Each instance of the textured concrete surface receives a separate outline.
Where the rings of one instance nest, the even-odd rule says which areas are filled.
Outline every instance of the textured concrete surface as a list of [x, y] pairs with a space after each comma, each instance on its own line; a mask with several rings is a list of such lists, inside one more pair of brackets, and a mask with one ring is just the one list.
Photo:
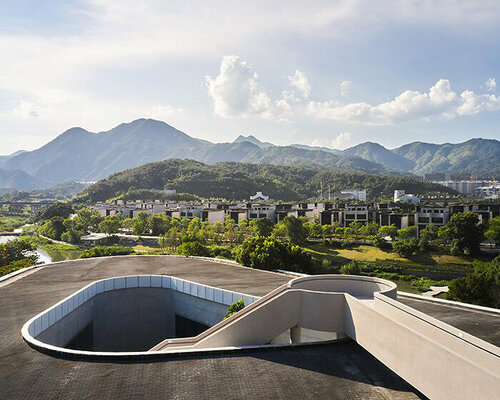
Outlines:
[[442, 321], [475, 336], [500, 347], [500, 317], [496, 314], [475, 310], [470, 310], [450, 305], [446, 305], [441, 303], [434, 303], [400, 296], [397, 300], [415, 309]]
[[98, 362], [61, 359], [49, 356], [32, 349], [22, 340], [20, 332], [22, 325], [31, 317], [94, 280], [120, 275], [137, 274], [165, 274], [254, 295], [262, 295], [288, 281], [290, 277], [215, 263], [182, 258], [160, 257], [128, 257], [124, 258], [100, 259], [64, 263], [42, 269], [0, 288], [0, 399], [143, 399], [171, 398], [194, 399], [217, 398], [224, 399], [317, 398], [340, 399], [414, 399], [424, 397], [354, 342], [276, 350], [259, 350], [220, 355], [163, 359], [152, 362]]

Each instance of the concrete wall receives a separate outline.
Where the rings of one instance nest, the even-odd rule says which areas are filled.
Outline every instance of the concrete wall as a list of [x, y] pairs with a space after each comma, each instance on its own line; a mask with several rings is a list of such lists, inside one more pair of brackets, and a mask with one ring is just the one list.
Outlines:
[[175, 307], [170, 290], [159, 288], [130, 288], [105, 292], [94, 297], [93, 304], [93, 311], [92, 315], [93, 325], [94, 344], [93, 351], [145, 351], [166, 338], [175, 336]]
[[[40, 333], [37, 337], [38, 340], [59, 347], [63, 347], [79, 332], [92, 321], [93, 315], [93, 301], [87, 301], [59, 320]], [[43, 317], [48, 319], [48, 314]], [[49, 321], [47, 321], [48, 326]]]
[[23, 337], [34, 346], [66, 353], [79, 354], [63, 348], [92, 321], [92, 327], [94, 352], [119, 352], [146, 351], [166, 338], [175, 336], [175, 314], [182, 316], [207, 326], [211, 326], [221, 321], [232, 303], [242, 298], [247, 306], [256, 301], [258, 297], [212, 287], [169, 276], [154, 276], [146, 275], [109, 278], [92, 283], [29, 320], [22, 328]]
[[375, 304], [364, 303], [346, 294], [347, 307], [346, 320], [346, 334], [353, 339], [399, 375], [405, 379], [431, 399], [492, 399], [497, 397], [500, 392], [500, 361], [498, 349], [494, 346], [475, 338], [470, 341], [464, 340], [464, 333], [443, 323], [389, 298], [376, 297]]
[[[175, 291], [171, 291], [171, 298], [172, 305], [176, 314], [208, 326], [212, 326], [222, 321], [228, 309], [228, 305], [191, 296], [191, 295]], [[159, 343], [161, 341], [157, 341], [148, 348], [150, 348]]]

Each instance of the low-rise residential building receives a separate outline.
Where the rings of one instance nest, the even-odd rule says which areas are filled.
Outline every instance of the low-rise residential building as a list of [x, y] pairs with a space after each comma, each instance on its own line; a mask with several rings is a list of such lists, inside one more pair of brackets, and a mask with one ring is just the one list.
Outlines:
[[[470, 211], [476, 213], [482, 222], [500, 215], [500, 204], [486, 203], [479, 203], [467, 205], [449, 205], [444, 201], [437, 201], [424, 204], [406, 203], [364, 203], [354, 204], [320, 201], [309, 203], [229, 202], [195, 202], [180, 204], [172, 202], [152, 201], [118, 201], [111, 203], [98, 202], [94, 206], [101, 216], [115, 215], [119, 214], [126, 218], [138, 217], [139, 213], [156, 214], [164, 214], [174, 218], [199, 218], [210, 223], [223, 222], [227, 218], [232, 218], [237, 224], [243, 220], [251, 220], [269, 218], [273, 223], [277, 223], [287, 216], [304, 217], [324, 225], [337, 225], [345, 228], [354, 222], [359, 222], [365, 225], [373, 221], [380, 226], [395, 225], [399, 230], [411, 226], [417, 226], [419, 232], [430, 224], [442, 226], [448, 223], [452, 215], [456, 213]], [[400, 196], [409, 196], [404, 193], [399, 193]]]
[[268, 204], [251, 204], [248, 211], [248, 219], [251, 220], [255, 219], [268, 218], [275, 222], [276, 210], [276, 206]]
[[415, 217], [418, 233], [427, 226], [430, 225], [444, 226], [449, 222], [450, 216], [450, 211], [449, 207], [422, 206], [419, 206]]

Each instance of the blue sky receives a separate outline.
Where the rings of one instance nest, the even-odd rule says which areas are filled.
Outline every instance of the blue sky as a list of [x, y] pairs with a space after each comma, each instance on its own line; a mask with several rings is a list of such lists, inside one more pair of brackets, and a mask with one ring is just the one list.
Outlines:
[[20, 149], [32, 150], [41, 146], [70, 127], [79, 126], [94, 132], [108, 130], [120, 123], [143, 117], [160, 119], [191, 135], [216, 142], [231, 141], [241, 134], [252, 134], [261, 139], [279, 144], [301, 143], [344, 148], [366, 141], [375, 141], [391, 149], [412, 141], [458, 142], [477, 137], [500, 139], [500, 94], [495, 82], [500, 78], [500, 3], [496, 1], [474, 1], [386, 0], [241, 2], [213, 1], [125, 1], [113, 0], [49, 1], [3, 0], [0, 8], [0, 154], [8, 154]]

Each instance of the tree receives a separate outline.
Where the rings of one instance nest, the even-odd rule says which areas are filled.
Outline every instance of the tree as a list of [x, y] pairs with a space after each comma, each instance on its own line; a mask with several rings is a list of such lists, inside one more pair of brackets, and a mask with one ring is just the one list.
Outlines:
[[313, 268], [312, 261], [309, 255], [301, 247], [270, 237], [251, 237], [243, 242], [243, 244], [236, 249], [236, 261], [248, 267], [268, 270], [279, 269], [283, 269], [300, 272], [311, 273]]
[[308, 236], [313, 238], [317, 238], [322, 236], [323, 231], [322, 230], [322, 225], [317, 222], [307, 222], [303, 225], [307, 230]]
[[127, 218], [123, 220], [122, 219], [121, 224], [122, 228], [131, 230], [135, 222], [133, 218]]
[[392, 247], [395, 252], [399, 255], [403, 257], [407, 258], [417, 253], [419, 249], [419, 242], [417, 238], [414, 237], [410, 239], [402, 239], [392, 243]]
[[294, 244], [297, 244], [305, 242], [307, 237], [307, 231], [303, 224], [301, 220], [294, 216], [286, 216], [278, 225], [277, 223], [275, 234], [278, 236], [284, 236], [288, 237], [289, 241]]
[[150, 234], [149, 218], [148, 214], [144, 212], [140, 212], [137, 217], [138, 218], [134, 218], [134, 223], [132, 227], [132, 234], [140, 236]]
[[163, 247], [176, 247], [179, 241], [179, 235], [176, 227], [171, 227], [164, 235], [160, 235], [160, 245]]
[[115, 215], [111, 216], [106, 216], [99, 224], [99, 231], [107, 234], [110, 235], [118, 232], [118, 231], [121, 226], [121, 221], [119, 216]]
[[500, 308], [500, 256], [498, 256], [490, 262], [473, 261], [473, 265], [474, 269], [472, 273], [462, 278], [453, 280], [449, 285], [448, 298], [454, 300], [490, 307]]
[[500, 217], [495, 217], [497, 218], [490, 219], [488, 223], [487, 228], [484, 234], [486, 238], [492, 242], [494, 242], [496, 246], [500, 246]]
[[360, 222], [358, 221], [354, 221], [350, 223], [349, 228], [353, 230], [352, 231], [353, 235], [357, 238], [358, 234], [359, 234], [361, 229], [364, 225]]
[[437, 239], [438, 238], [439, 228], [437, 225], [434, 225], [430, 224], [432, 225], [427, 225], [425, 228], [420, 231], [420, 240], [424, 240], [429, 242]]
[[460, 253], [470, 255], [476, 255], [480, 250], [480, 243], [483, 237], [483, 230], [479, 223], [479, 219], [476, 213], [468, 211], [470, 212], [458, 213], [453, 215], [447, 225], [443, 226], [439, 229], [439, 237], [451, 244], [450, 252]]
[[28, 240], [18, 239], [14, 239], [0, 245], [0, 267], [8, 265], [14, 262], [21, 261], [26, 259], [30, 260], [30, 264], [35, 264], [38, 259], [38, 255], [33, 253], [36, 249]]
[[149, 227], [153, 236], [159, 236], [167, 232], [170, 226], [171, 217], [163, 214], [152, 214], [149, 218]]
[[374, 236], [372, 242], [374, 246], [381, 249], [392, 250], [392, 245], [385, 240], [385, 237], [379, 234], [378, 234]]
[[324, 239], [326, 239], [331, 236], [332, 236], [333, 232], [333, 226], [331, 225], [322, 225], [321, 230], [322, 228], [322, 235]]
[[369, 236], [373, 236], [377, 235], [379, 228], [378, 224], [372, 221], [362, 227], [361, 226], [360, 232], [362, 235]]
[[61, 240], [70, 243], [75, 244], [79, 242], [81, 237], [81, 232], [73, 230], [68, 230], [61, 234]]
[[38, 232], [42, 235], [57, 240], [61, 240], [61, 234], [67, 229], [64, 225], [64, 221], [62, 217], [54, 217], [49, 220], [45, 222], [42, 226], [39, 227]]
[[187, 231], [190, 233], [196, 234], [202, 228], [202, 224], [200, 218], [194, 218], [192, 219], [191, 219], [187, 227]]
[[274, 227], [274, 225], [271, 219], [267, 218], [258, 218], [260, 219], [255, 219], [251, 221], [250, 225], [252, 230], [252, 233], [256, 235], [257, 236], [261, 236], [266, 237], [271, 235], [273, 231]]
[[39, 213], [37, 213], [34, 219], [35, 222], [48, 220], [54, 217], [58, 217], [67, 218], [74, 213], [73, 209], [68, 203], [60, 202], [55, 202], [55, 203], [45, 206], [41, 209]]
[[90, 231], [94, 232], [98, 230], [98, 226], [102, 219], [99, 213], [96, 209], [88, 208], [84, 208], [79, 210], [74, 220], [75, 223], [78, 227], [78, 229], [84, 232], [90, 232]]
[[415, 226], [410, 226], [399, 230], [398, 233], [398, 237], [401, 239], [409, 239], [416, 238], [417, 234], [417, 227]]
[[396, 226], [393, 224], [389, 226], [381, 226], [378, 231], [378, 235], [379, 235], [384, 238], [388, 236], [392, 239], [394, 239], [397, 235], [398, 231]]
[[181, 255], [190, 256], [200, 256], [209, 257], [210, 253], [209, 249], [204, 245], [198, 242], [185, 242], [178, 246], [176, 249], [177, 254]]

